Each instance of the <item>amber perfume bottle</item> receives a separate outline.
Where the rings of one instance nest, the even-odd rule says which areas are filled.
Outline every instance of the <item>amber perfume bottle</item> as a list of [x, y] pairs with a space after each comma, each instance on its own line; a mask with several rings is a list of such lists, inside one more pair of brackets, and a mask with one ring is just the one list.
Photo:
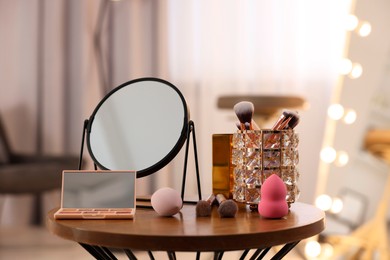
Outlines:
[[212, 139], [212, 165], [213, 163], [212, 172], [212, 186], [214, 194], [223, 194], [227, 198], [231, 199], [233, 197], [232, 192], [234, 183], [233, 182], [233, 171], [234, 165], [232, 165], [232, 134], [213, 134]]

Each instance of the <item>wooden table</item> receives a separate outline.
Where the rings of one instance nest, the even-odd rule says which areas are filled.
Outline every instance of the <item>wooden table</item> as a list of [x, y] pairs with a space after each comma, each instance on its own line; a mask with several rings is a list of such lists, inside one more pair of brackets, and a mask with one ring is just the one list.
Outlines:
[[113, 258], [108, 248], [123, 248], [130, 258], [134, 257], [130, 250], [161, 251], [167, 251], [171, 259], [175, 259], [174, 251], [211, 251], [216, 252], [216, 258], [221, 258], [224, 251], [243, 250], [247, 253], [249, 249], [259, 249], [256, 251], [265, 253], [274, 245], [285, 245], [279, 253], [275, 255], [275, 259], [280, 259], [286, 254], [301, 240], [319, 234], [324, 228], [324, 213], [315, 207], [304, 203], [293, 203], [289, 215], [282, 219], [264, 219], [256, 212], [252, 212], [242, 205], [235, 218], [220, 218], [215, 206], [211, 217], [196, 218], [195, 211], [195, 205], [184, 205], [181, 212], [171, 217], [159, 217], [153, 209], [137, 208], [135, 219], [131, 220], [55, 220], [53, 216], [55, 209], [49, 212], [47, 218], [47, 228], [56, 235], [79, 243], [93, 255], [97, 258]]

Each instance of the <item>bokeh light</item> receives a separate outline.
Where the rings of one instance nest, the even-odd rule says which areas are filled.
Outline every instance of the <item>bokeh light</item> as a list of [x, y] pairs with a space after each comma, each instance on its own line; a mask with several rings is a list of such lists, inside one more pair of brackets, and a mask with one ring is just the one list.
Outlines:
[[338, 120], [342, 118], [344, 114], [344, 107], [340, 104], [333, 104], [328, 108], [327, 112], [329, 117], [334, 120]]
[[346, 124], [352, 124], [356, 121], [357, 117], [357, 113], [352, 109], [348, 109], [345, 113], [343, 120]]
[[324, 211], [327, 211], [331, 209], [333, 202], [332, 204], [332, 199], [329, 195], [325, 194], [321, 194], [323, 195], [320, 195], [316, 198], [315, 203], [316, 207]]
[[347, 58], [342, 59], [339, 63], [339, 73], [342, 75], [347, 75], [352, 71], [353, 65], [351, 60]]
[[336, 166], [342, 167], [348, 164], [349, 160], [349, 156], [347, 152], [343, 151], [338, 151], [336, 157], [335, 162]]
[[344, 25], [346, 30], [351, 31], [355, 30], [358, 26], [359, 25], [359, 21], [357, 17], [356, 16], [351, 14], [346, 17], [345, 23]]
[[341, 212], [343, 208], [343, 201], [339, 198], [334, 198], [333, 201], [330, 211], [335, 214], [337, 214]]
[[359, 78], [362, 74], [363, 73], [363, 69], [361, 65], [362, 64], [357, 63], [353, 63], [352, 68], [352, 69], [349, 74], [349, 77], [353, 79]]
[[368, 22], [362, 22], [359, 27], [358, 29], [358, 33], [361, 37], [365, 37], [369, 35], [371, 32], [372, 28], [370, 23]]
[[318, 257], [321, 253], [321, 245], [316, 241], [310, 241], [306, 243], [305, 248], [305, 253], [307, 257], [309, 257], [313, 258]]
[[334, 148], [330, 147], [326, 147], [322, 149], [320, 155], [321, 160], [327, 163], [333, 163], [336, 158], [337, 154]]

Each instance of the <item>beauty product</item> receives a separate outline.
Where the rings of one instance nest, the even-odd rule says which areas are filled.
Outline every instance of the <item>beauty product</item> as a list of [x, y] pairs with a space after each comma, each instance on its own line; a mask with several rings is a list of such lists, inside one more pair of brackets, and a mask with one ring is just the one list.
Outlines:
[[233, 167], [231, 157], [232, 159], [232, 134], [213, 134], [212, 139], [212, 193], [217, 194], [221, 193], [228, 198], [232, 198], [233, 180]]
[[216, 200], [216, 198], [214, 194], [212, 194], [205, 200], [201, 200], [197, 202], [196, 207], [196, 216], [199, 217], [207, 217], [211, 215], [212, 206]]
[[290, 129], [294, 129], [298, 124], [300, 120], [300, 117], [298, 113], [293, 111], [285, 111], [285, 112], [288, 116], [289, 117], [291, 118], [289, 122], [288, 121], [288, 125], [287, 128]]
[[[282, 114], [278, 119], [272, 128], [272, 130], [283, 130], [292, 129], [298, 125], [300, 119], [298, 113], [289, 110], [285, 110]], [[276, 138], [276, 135], [272, 135], [268, 141], [268, 143], [270, 142], [274, 142]]]
[[281, 218], [288, 214], [288, 205], [285, 198], [286, 198], [287, 191], [286, 186], [281, 178], [277, 174], [273, 174], [265, 180], [262, 186], [261, 191], [261, 199], [258, 205], [258, 211], [261, 216], [265, 218]]
[[252, 122], [251, 122], [253, 130], [260, 130], [260, 128], [254, 120], [252, 118]]
[[173, 189], [168, 187], [158, 189], [156, 192], [154, 192], [151, 198], [151, 204], [154, 210], [161, 216], [171, 216], [177, 214], [181, 209], [183, 205], [183, 203], [179, 192]]
[[237, 203], [231, 199], [226, 199], [226, 197], [222, 194], [217, 194], [216, 198], [219, 204], [218, 211], [220, 217], [223, 218], [230, 218], [235, 217], [236, 213], [237, 213], [238, 209]]
[[298, 113], [289, 110], [285, 110], [282, 114], [278, 119], [272, 128], [274, 130], [292, 129], [297, 126], [297, 125], [299, 122], [299, 117]]
[[246, 130], [245, 122], [246, 123], [249, 123], [249, 129], [246, 129], [249, 130], [253, 130], [252, 119], [254, 111], [254, 107], [253, 103], [246, 101], [242, 101], [234, 105], [234, 111], [241, 124], [241, 130]]

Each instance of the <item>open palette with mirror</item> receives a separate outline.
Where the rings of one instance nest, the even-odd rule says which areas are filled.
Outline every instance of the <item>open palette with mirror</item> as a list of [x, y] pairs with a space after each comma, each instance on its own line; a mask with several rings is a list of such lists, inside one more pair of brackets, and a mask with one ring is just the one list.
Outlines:
[[195, 133], [195, 126], [193, 121], [189, 119], [189, 113], [186, 101], [179, 89], [169, 82], [161, 79], [148, 77], [132, 80], [124, 83], [110, 91], [98, 104], [89, 118], [84, 123], [79, 166], [81, 170], [85, 138], [89, 153], [95, 165], [95, 169], [108, 170], [132, 170], [137, 172], [137, 178], [145, 177], [156, 172], [165, 166], [176, 156], [186, 143], [181, 195], [184, 199], [188, 154], [190, 138], [192, 135], [195, 160], [198, 194], [201, 200], [201, 192]]
[[61, 202], [61, 207], [54, 215], [54, 219], [133, 219], [136, 210], [135, 205], [135, 185], [136, 171], [90, 171], [86, 170], [82, 171], [63, 170], [62, 175]]

